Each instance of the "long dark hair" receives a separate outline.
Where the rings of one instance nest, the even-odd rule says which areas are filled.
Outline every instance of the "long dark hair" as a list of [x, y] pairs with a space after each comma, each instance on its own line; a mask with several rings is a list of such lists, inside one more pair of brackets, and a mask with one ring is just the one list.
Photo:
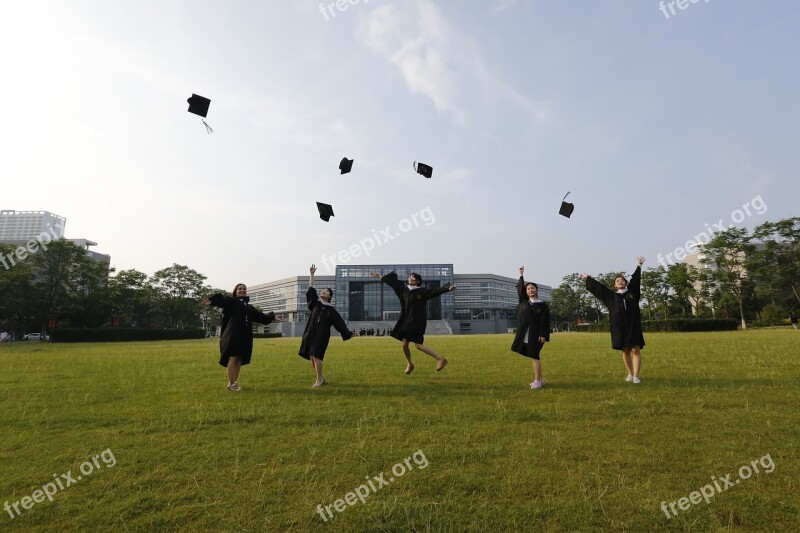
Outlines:
[[240, 286], [244, 286], [246, 290], [247, 286], [243, 283], [237, 283], [234, 288], [232, 292], [232, 296], [235, 298], [236, 297], [236, 293], [239, 287]]

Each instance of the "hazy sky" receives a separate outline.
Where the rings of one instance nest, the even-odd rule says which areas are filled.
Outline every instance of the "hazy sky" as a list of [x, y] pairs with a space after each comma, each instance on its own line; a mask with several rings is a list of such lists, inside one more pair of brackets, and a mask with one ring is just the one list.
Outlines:
[[[240, 281], [251, 285], [305, 273], [312, 262], [331, 275], [321, 256], [382, 243], [349, 264], [453, 262], [456, 273], [493, 273], [515, 277], [522, 263], [529, 278], [555, 286], [570, 272], [632, 271], [637, 254], [647, 256], [647, 267], [711, 226], [736, 222], [746, 227], [799, 214], [800, 122], [800, 5], [795, 1], [701, 1], [661, 11], [657, 0], [519, 1], [352, 0], [321, 9], [319, 1], [7, 0], [0, 3], [0, 209], [45, 210], [67, 217], [66, 236], [95, 240], [117, 269], [135, 268], [149, 274], [178, 262], [207, 275], [209, 284], [227, 289]], [[210, 98], [209, 133], [185, 101], [193, 92]], [[317, 216], [315, 201], [333, 204], [335, 215], [328, 224]], [[570, 220], [556, 213], [565, 192], [576, 207]], [[434, 166], [431, 181], [413, 172], [414, 160]], [[356, 158], [352, 173], [340, 177], [337, 165], [343, 156]]]

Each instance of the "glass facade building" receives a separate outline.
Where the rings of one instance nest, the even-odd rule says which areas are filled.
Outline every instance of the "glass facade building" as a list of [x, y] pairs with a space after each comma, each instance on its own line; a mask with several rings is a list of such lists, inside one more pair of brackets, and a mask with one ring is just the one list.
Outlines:
[[[337, 265], [335, 276], [315, 276], [315, 285], [318, 290], [328, 286], [334, 289], [333, 304], [352, 329], [369, 328], [391, 328], [400, 315], [400, 300], [389, 286], [370, 276], [371, 271], [384, 275], [395, 270], [400, 281], [406, 283], [410, 273], [415, 272], [421, 276], [425, 287], [438, 288], [448, 283], [457, 286], [457, 290], [428, 301], [429, 334], [446, 333], [492, 333], [505, 332], [516, 326], [516, 308], [517, 304], [516, 285], [517, 279], [493, 274], [454, 274], [453, 264], [425, 264]], [[268, 332], [280, 332], [285, 336], [301, 336], [309, 315], [305, 298], [309, 276], [298, 276], [247, 287], [251, 303], [265, 312], [273, 311], [286, 321], [259, 328]], [[540, 299], [550, 300], [551, 287], [539, 284]]]
[[[405, 282], [413, 271], [422, 277], [424, 287], [439, 288], [447, 283], [454, 284], [453, 264], [396, 264], [394, 265], [336, 265], [336, 282], [335, 305], [345, 321], [396, 321], [400, 315], [400, 301], [392, 288], [377, 279], [370, 276], [370, 272], [377, 272], [383, 276], [395, 270], [400, 281]], [[429, 320], [453, 319], [454, 301], [448, 294], [429, 300], [427, 314]]]

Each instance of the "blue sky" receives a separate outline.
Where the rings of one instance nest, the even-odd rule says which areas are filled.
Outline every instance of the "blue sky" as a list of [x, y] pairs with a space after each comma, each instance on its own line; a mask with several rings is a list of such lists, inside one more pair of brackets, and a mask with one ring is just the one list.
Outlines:
[[[117, 269], [135, 268], [149, 274], [176, 262], [208, 275], [208, 283], [225, 289], [240, 281], [251, 285], [307, 272], [310, 263], [356, 248], [348, 264], [453, 262], [456, 273], [492, 273], [513, 276], [523, 263], [528, 277], [553, 286], [571, 272], [631, 271], [639, 254], [651, 265], [721, 219], [728, 226], [735, 211], [749, 211], [737, 225], [745, 227], [797, 215], [800, 156], [800, 75], [797, 68], [800, 3], [704, 0], [666, 17], [656, 1], [359, 1], [321, 13], [318, 1], [159, 2], [97, 1], [4, 2], [0, 7], [0, 45], [3, 69], [0, 175], [0, 209], [51, 211], [67, 218], [67, 237], [93, 239]], [[186, 112], [192, 92], [211, 98], [208, 136], [199, 117]], [[364, 242], [387, 230], [394, 237], [363, 256]], [[315, 201], [333, 204], [336, 215], [326, 224], [317, 218]], [[569, 221], [556, 213], [566, 191], [577, 208]], [[413, 173], [414, 160], [434, 166], [431, 181]], [[352, 173], [340, 177], [337, 164], [343, 156], [356, 159]], [[413, 226], [411, 216], [425, 212], [425, 222]]]

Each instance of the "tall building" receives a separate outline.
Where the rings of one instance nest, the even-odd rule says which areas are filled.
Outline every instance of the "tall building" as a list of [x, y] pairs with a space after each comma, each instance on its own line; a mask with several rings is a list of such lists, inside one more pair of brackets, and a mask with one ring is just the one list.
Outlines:
[[38, 238], [44, 233], [48, 234], [51, 241], [64, 237], [65, 218], [46, 211], [28, 211], [0, 210], [0, 241], [9, 244], [22, 245]]
[[[0, 243], [12, 245], [18, 247], [25, 247], [33, 241], [37, 241], [46, 243], [63, 238], [66, 221], [64, 217], [45, 211], [28, 211], [0, 210]], [[96, 261], [110, 264], [110, 256], [88, 249], [98, 244], [90, 240], [82, 239], [67, 239], [77, 246], [83, 248], [86, 252], [86, 256]]]
[[[348, 324], [351, 330], [371, 329], [383, 331], [393, 327], [400, 314], [400, 301], [390, 287], [369, 275], [372, 271], [383, 275], [395, 270], [404, 283], [411, 272], [416, 272], [422, 277], [424, 286], [437, 289], [447, 283], [457, 286], [456, 291], [446, 293], [428, 302], [428, 334], [505, 333], [516, 326], [516, 308], [518, 301], [516, 290], [517, 279], [493, 274], [454, 274], [453, 264], [393, 264], [389, 265], [337, 265], [335, 276], [315, 276], [315, 287], [319, 290], [328, 287], [334, 290], [333, 304]], [[279, 332], [286, 336], [301, 336], [309, 315], [305, 296], [308, 286], [309, 276], [298, 276], [247, 287], [251, 303], [266, 312], [273, 311], [286, 321], [261, 328], [268, 332]], [[553, 288], [539, 284], [539, 294], [542, 299], [549, 300]]]

